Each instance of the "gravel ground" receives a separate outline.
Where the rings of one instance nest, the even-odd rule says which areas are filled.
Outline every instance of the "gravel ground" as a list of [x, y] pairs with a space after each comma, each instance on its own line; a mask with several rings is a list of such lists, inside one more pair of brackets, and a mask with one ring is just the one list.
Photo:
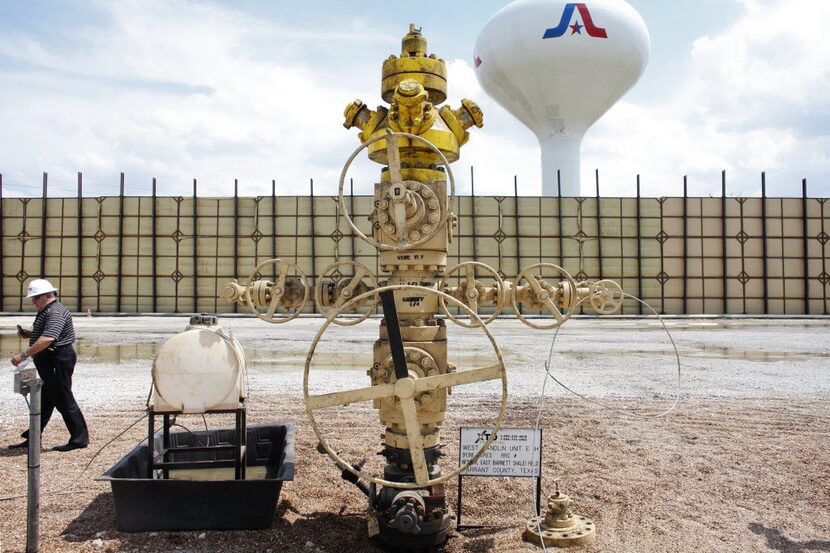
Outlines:
[[[829, 319], [668, 319], [682, 362], [683, 398], [677, 409], [665, 419], [645, 419], [595, 406], [568, 395], [548, 381], [543, 409], [543, 495], [552, 491], [555, 479], [577, 501], [576, 511], [594, 519], [598, 528], [597, 542], [584, 551], [646, 552], [719, 551], [830, 551], [830, 436]], [[332, 462], [315, 452], [316, 439], [306, 420], [302, 403], [302, 364], [308, 344], [322, 321], [310, 318], [277, 327], [248, 318], [223, 318], [245, 347], [249, 363], [249, 423], [293, 422], [296, 426], [296, 478], [284, 486], [272, 529], [246, 532], [118, 533], [108, 484], [93, 480], [145, 437], [146, 425], [139, 423], [97, 454], [98, 450], [144, 414], [153, 349], [185, 325], [182, 317], [76, 318], [80, 355], [74, 386], [94, 438], [89, 449], [60, 454], [47, 449], [67, 439], [59, 417], [45, 431], [42, 461], [42, 489], [70, 492], [42, 497], [42, 551], [383, 551], [365, 536], [365, 501], [355, 487], [341, 480]], [[558, 378], [589, 398], [641, 414], [658, 412], [672, 402], [676, 376], [672, 346], [659, 323], [652, 319], [580, 319], [567, 323], [557, 337], [550, 368]], [[464, 481], [464, 522], [496, 525], [455, 535], [442, 550], [449, 552], [539, 550], [521, 541], [518, 528], [531, 513], [534, 488], [532, 479], [472, 478]], [[532, 427], [535, 422], [539, 395], [553, 332], [529, 331], [516, 321], [500, 320], [490, 326], [503, 350], [509, 373], [508, 426]], [[362, 385], [378, 325], [368, 322], [349, 329], [332, 329], [321, 344], [314, 367], [315, 389], [325, 392]], [[448, 454], [446, 468], [456, 463], [458, 426], [485, 426], [495, 417], [496, 390], [487, 384], [455, 388], [444, 433]], [[377, 414], [368, 405], [336, 410], [323, 422], [350, 461], [379, 446]], [[462, 369], [488, 365], [493, 357], [481, 332], [451, 329], [451, 357]], [[0, 502], [0, 551], [22, 551], [25, 546], [25, 500]], [[25, 403], [11, 391], [10, 378], [0, 392], [0, 443], [12, 443], [27, 422]], [[26, 454], [0, 450], [1, 496], [26, 493]], [[19, 348], [13, 325], [30, 323], [32, 317], [1, 317], [0, 348], [5, 359]], [[454, 509], [456, 481], [450, 481], [446, 492]], [[200, 416], [188, 424], [202, 426]]]

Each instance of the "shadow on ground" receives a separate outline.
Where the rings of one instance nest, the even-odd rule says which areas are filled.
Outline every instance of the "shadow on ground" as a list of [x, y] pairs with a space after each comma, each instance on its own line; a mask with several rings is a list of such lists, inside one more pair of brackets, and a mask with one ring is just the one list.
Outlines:
[[825, 551], [830, 552], [830, 540], [811, 540], [803, 542], [797, 542], [790, 539], [785, 536], [779, 531], [775, 529], [766, 527], [761, 524], [755, 523], [751, 523], [748, 528], [754, 533], [765, 537], [769, 548], [782, 553], [806, 553], [816, 551]]

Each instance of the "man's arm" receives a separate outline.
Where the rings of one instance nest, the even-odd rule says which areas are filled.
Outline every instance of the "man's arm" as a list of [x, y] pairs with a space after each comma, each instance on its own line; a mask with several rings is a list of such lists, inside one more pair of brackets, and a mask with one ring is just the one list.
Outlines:
[[12, 364], [15, 366], [19, 365], [24, 359], [35, 355], [46, 349], [48, 347], [55, 342], [55, 338], [44, 336], [40, 336], [35, 343], [19, 354], [15, 355], [12, 359]]

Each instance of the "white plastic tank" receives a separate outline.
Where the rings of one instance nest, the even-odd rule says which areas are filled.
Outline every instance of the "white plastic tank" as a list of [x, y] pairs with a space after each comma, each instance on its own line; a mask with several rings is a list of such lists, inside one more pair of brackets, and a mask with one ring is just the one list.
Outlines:
[[535, 133], [541, 146], [543, 195], [558, 195], [557, 171], [561, 171], [561, 193], [566, 196], [580, 196], [580, 147], [585, 132], [639, 80], [649, 59], [650, 41], [645, 23], [633, 7], [623, 0], [595, 0], [583, 3], [574, 3], [561, 0], [516, 0], [497, 12], [481, 30], [474, 48], [475, 75], [486, 93]]
[[244, 353], [238, 341], [216, 324], [205, 326], [190, 324], [186, 330], [171, 338], [159, 348], [152, 369], [153, 386], [152, 409], [157, 412], [203, 413], [212, 410], [241, 408], [241, 401], [246, 395], [244, 379], [245, 363]]

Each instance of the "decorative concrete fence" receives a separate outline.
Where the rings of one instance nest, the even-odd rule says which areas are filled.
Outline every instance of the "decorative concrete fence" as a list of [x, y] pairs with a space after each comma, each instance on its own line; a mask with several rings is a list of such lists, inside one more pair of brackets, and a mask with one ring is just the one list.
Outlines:
[[[830, 217], [826, 198], [807, 198], [805, 181], [801, 198], [726, 196], [708, 197], [533, 197], [513, 196], [457, 196], [454, 210], [459, 218], [450, 252], [450, 264], [471, 259], [487, 263], [507, 277], [514, 277], [525, 267], [545, 260], [565, 267], [577, 280], [616, 279], [625, 291], [649, 302], [660, 312], [676, 314], [828, 314], [827, 234]], [[375, 249], [356, 238], [340, 215], [336, 197], [320, 196], [199, 197], [194, 183], [192, 196], [125, 196], [123, 182], [119, 196], [83, 197], [80, 173], [77, 197], [47, 197], [46, 176], [42, 198], [2, 198], [2, 179], [0, 175], [2, 288], [0, 312], [31, 311], [31, 304], [22, 298], [28, 279], [44, 276], [57, 285], [64, 304], [76, 311], [144, 313], [234, 312], [240, 309], [217, 298], [222, 286], [231, 279], [245, 280], [257, 263], [275, 256], [296, 262], [312, 281], [334, 261], [355, 259], [376, 270]], [[356, 221], [365, 221], [372, 208], [372, 197], [350, 195], [346, 200]], [[623, 313], [640, 314], [643, 307], [627, 301]]]

